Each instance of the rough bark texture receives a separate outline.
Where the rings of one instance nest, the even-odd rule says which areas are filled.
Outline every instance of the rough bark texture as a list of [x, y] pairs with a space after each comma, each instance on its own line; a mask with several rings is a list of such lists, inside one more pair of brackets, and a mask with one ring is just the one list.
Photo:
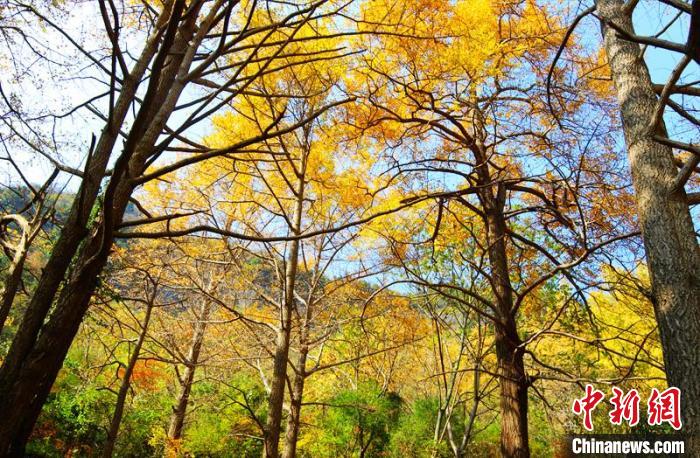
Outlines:
[[283, 454], [284, 458], [294, 458], [296, 455], [296, 449], [300, 425], [302, 404], [304, 387], [306, 375], [305, 370], [308, 349], [302, 349], [297, 361], [298, 373], [295, 375], [290, 396], [290, 410], [287, 423], [287, 427], [285, 435], [285, 446]]
[[268, 402], [268, 415], [265, 430], [265, 440], [263, 456], [269, 458], [277, 458], [279, 455], [279, 443], [286, 379], [286, 375], [290, 337], [291, 326], [290, 319], [291, 313], [284, 304], [282, 312], [281, 327], [277, 333], [276, 346], [273, 367], [273, 371]]
[[201, 314], [196, 325], [185, 365], [185, 371], [180, 382], [179, 392], [170, 421], [168, 431], [168, 438], [173, 441], [177, 441], [181, 438], [191, 391], [194, 380], [195, 372], [198, 365], [207, 325], [211, 309], [210, 303], [204, 303], [201, 310]]
[[501, 452], [504, 457], [525, 458], [530, 457], [528, 438], [528, 423], [527, 419], [528, 407], [528, 386], [524, 366], [522, 349], [517, 349], [518, 338], [514, 328], [507, 330], [496, 328], [496, 353], [498, 362], [500, 393], [501, 427]]
[[528, 408], [528, 380], [523, 361], [523, 349], [518, 347], [521, 343], [517, 330], [515, 316], [513, 290], [510, 277], [507, 248], [507, 229], [504, 211], [506, 198], [504, 185], [493, 182], [486, 160], [488, 156], [482, 147], [478, 147], [478, 157], [483, 158], [483, 166], [478, 167], [479, 180], [484, 187], [478, 194], [484, 212], [489, 264], [491, 271], [491, 287], [496, 305], [497, 317], [501, 322], [494, 325], [500, 389], [501, 430], [501, 452], [504, 457], [513, 458], [530, 458], [527, 414]]
[[[112, 112], [112, 123], [105, 126], [87, 163], [81, 185], [60, 235], [43, 270], [42, 275], [0, 370], [0, 410], [5, 410], [5, 394], [14, 381], [21, 366], [35, 342], [45, 320], [48, 315], [56, 295], [69, 267], [81, 244], [89, 234], [87, 226], [94, 205], [121, 126], [135, 97], [137, 89], [158, 47], [159, 38], [151, 37], [130, 74], [124, 77], [123, 85]], [[0, 419], [0, 436], [4, 435], [2, 419]], [[0, 438], [0, 451], [2, 451], [2, 442]]]
[[499, 316], [504, 325], [495, 325], [496, 357], [497, 355], [500, 391], [501, 429], [501, 452], [505, 458], [526, 458], [530, 456], [529, 450], [527, 413], [528, 409], [528, 387], [523, 358], [523, 350], [518, 347], [521, 342], [518, 335], [516, 323], [512, 314], [513, 300], [509, 277], [505, 243], [505, 223], [500, 212], [487, 217], [489, 225], [489, 255], [493, 279], [493, 289], [498, 302]]
[[106, 261], [107, 255], [95, 257], [88, 265], [89, 254], [95, 253], [101, 240], [96, 234], [89, 242], [79, 261], [82, 266], [63, 289], [57, 303], [56, 309], [49, 320], [43, 327], [36, 343], [28, 354], [16, 376], [9, 385], [9, 389], [3, 392], [3, 414], [0, 418], [0, 446], [3, 456], [24, 456], [24, 447], [72, 341], [78, 329], [97, 283], [97, 278]]
[[682, 389], [681, 406], [685, 432], [695, 436], [689, 455], [700, 456], [700, 377], [700, 352], [696, 349], [700, 339], [700, 249], [697, 242], [685, 192], [673, 189], [673, 183], [677, 173], [671, 149], [652, 140], [652, 133], [666, 134], [662, 125], [656, 132], [651, 132], [649, 127], [654, 114], [657, 101], [647, 67], [640, 57], [640, 46], [622, 38], [607, 23], [611, 22], [629, 32], [633, 32], [632, 22], [621, 0], [599, 0], [597, 6], [603, 25], [604, 44], [621, 108], [622, 118], [633, 182], [636, 194], [637, 208], [652, 285], [652, 296], [662, 344], [668, 384]]
[[125, 369], [120, 387], [118, 392], [113, 415], [111, 422], [102, 456], [105, 458], [111, 458], [113, 454], [123, 415], [126, 400], [131, 384], [131, 377], [139, 357], [147, 332], [152, 312], [153, 306], [150, 302], [147, 307], [143, 323], [141, 325], [141, 331]]
[[292, 384], [290, 396], [290, 409], [285, 436], [285, 446], [283, 454], [283, 458], [294, 458], [296, 455], [296, 449], [300, 425], [302, 404], [305, 380], [307, 375], [306, 369], [306, 365], [309, 348], [307, 342], [309, 313], [307, 311], [307, 318], [304, 323], [300, 338], [301, 344], [297, 361], [297, 370]]
[[[178, 35], [157, 54], [165, 59], [158, 82], [152, 94], [147, 93], [131, 133], [125, 143], [124, 151], [118, 160], [106, 191], [102, 212], [90, 232], [85, 228], [116, 137], [115, 123], [106, 127], [91, 160], [66, 224], [46, 266], [39, 284], [0, 371], [0, 411], [7, 414], [0, 416], [0, 455], [23, 456], [25, 445], [89, 305], [90, 299], [98, 283], [98, 278], [105, 265], [114, 240], [113, 231], [121, 222], [134, 186], [130, 178], [143, 172], [145, 162], [176, 103], [183, 87], [183, 80], [175, 77], [186, 72], [194, 53], [187, 54], [188, 44], [192, 37], [197, 14], [196, 10], [180, 26], [172, 28]], [[138, 81], [135, 74], [142, 74], [158, 47], [160, 36], [149, 41], [136, 67], [125, 83], [114, 111], [124, 109], [124, 117], [132, 101]], [[61, 283], [64, 283], [50, 318], [45, 321]], [[81, 248], [68, 279], [64, 282], [64, 277], [79, 247]], [[179, 23], [184, 2], [176, 2], [181, 9], [173, 14]]]

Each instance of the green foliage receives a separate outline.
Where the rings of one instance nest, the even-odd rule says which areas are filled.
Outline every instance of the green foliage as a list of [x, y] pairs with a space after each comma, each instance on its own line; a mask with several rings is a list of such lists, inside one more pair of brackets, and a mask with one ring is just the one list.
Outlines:
[[311, 456], [318, 457], [356, 457], [363, 456], [367, 458], [385, 456], [390, 440], [390, 432], [398, 421], [402, 400], [396, 393], [384, 393], [376, 383], [365, 383], [359, 385], [357, 389], [340, 392], [329, 401], [329, 405], [320, 420], [318, 438], [311, 448]]
[[188, 426], [184, 450], [194, 456], [256, 458], [262, 455], [262, 442], [259, 438], [261, 433], [258, 425], [252, 417], [251, 410], [259, 422], [265, 422], [266, 394], [263, 386], [254, 379], [238, 376], [228, 383], [226, 389], [220, 390], [222, 386], [205, 380], [194, 385], [192, 397], [200, 401], [201, 409], [192, 412], [191, 422]]
[[[440, 401], [435, 397], [430, 398], [422, 398], [415, 401], [409, 410], [402, 413], [392, 434], [390, 443], [391, 457], [402, 458], [409, 456], [430, 456], [434, 448], [434, 431]], [[447, 444], [439, 444], [436, 456], [443, 457], [449, 456]]]
[[68, 359], [65, 364], [63, 376], [58, 380], [55, 390], [50, 394], [42, 412], [35, 435], [41, 436], [28, 445], [28, 452], [43, 456], [62, 456], [70, 451], [75, 456], [89, 456], [93, 451], [98, 450], [106, 437], [106, 421], [113, 404], [113, 396], [110, 392], [100, 389], [79, 377], [80, 366], [76, 360]]

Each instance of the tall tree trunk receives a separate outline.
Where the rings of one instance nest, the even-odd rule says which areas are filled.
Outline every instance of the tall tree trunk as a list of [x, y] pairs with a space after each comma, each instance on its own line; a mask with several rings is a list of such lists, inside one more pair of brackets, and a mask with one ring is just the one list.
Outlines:
[[43, 327], [37, 341], [18, 371], [15, 379], [10, 381], [7, 390], [2, 393], [3, 408], [0, 417], [0, 456], [24, 456], [24, 447], [59, 370], [88, 307], [89, 301], [96, 286], [98, 275], [104, 266], [107, 258], [106, 254], [99, 256], [89, 263], [86, 256], [97, 252], [101, 239], [97, 236], [91, 239], [86, 250], [78, 262], [81, 267], [62, 290], [55, 310], [48, 321]]
[[513, 458], [526, 458], [530, 456], [528, 440], [528, 424], [527, 420], [528, 406], [528, 386], [524, 366], [522, 349], [517, 348], [519, 341], [516, 330], [510, 326], [506, 329], [496, 326], [496, 352], [498, 363], [498, 369], [500, 389], [501, 429], [501, 452], [504, 457]]
[[668, 383], [682, 390], [681, 404], [685, 432], [695, 437], [689, 453], [700, 457], [700, 353], [696, 350], [700, 337], [700, 253], [684, 189], [675, 189], [673, 184], [677, 173], [671, 149], [654, 141], [652, 137], [655, 133], [666, 135], [664, 125], [659, 126], [656, 132], [651, 132], [650, 127], [657, 102], [648, 69], [642, 59], [639, 45], [623, 38], [607, 23], [611, 22], [629, 32], [633, 32], [632, 20], [622, 0], [598, 0], [597, 7], [601, 19], [604, 44], [621, 108], [622, 119], [633, 183], [636, 193], [637, 207], [651, 281], [653, 303], [660, 334]]
[[[11, 412], [0, 416], [0, 454], [6, 453], [10, 456], [22, 456], [25, 445], [89, 305], [90, 299], [98, 283], [98, 277], [105, 265], [114, 240], [113, 231], [121, 222], [134, 186], [131, 178], [143, 172], [145, 162], [176, 103], [184, 85], [182, 78], [175, 79], [187, 71], [195, 52], [187, 47], [194, 32], [197, 9], [180, 25], [180, 20], [184, 2], [176, 1], [180, 9], [173, 13], [176, 36], [157, 56], [166, 58], [159, 85], [147, 93], [135, 122], [136, 130], [131, 132], [125, 143], [125, 149], [117, 162], [108, 187], [101, 215], [94, 223], [88, 240], [81, 244], [92, 205], [86, 206], [80, 203], [90, 200], [93, 188], [96, 194], [111, 151], [111, 145], [101, 160], [95, 154], [84, 179], [68, 220], [45, 268], [44, 273], [0, 371], [0, 412]], [[62, 289], [49, 320], [44, 324], [55, 295], [78, 247], [82, 246], [73, 270]], [[149, 46], [142, 56], [145, 66], [150, 61]], [[104, 138], [110, 137], [114, 129], [107, 127], [103, 133]], [[160, 40], [160, 33], [154, 43], [154, 52]], [[124, 102], [127, 110], [133, 96]]]
[[131, 377], [139, 358], [140, 352], [146, 337], [153, 307], [153, 302], [149, 300], [146, 310], [140, 333], [124, 372], [121, 384], [118, 393], [114, 411], [102, 456], [105, 458], [111, 458], [113, 453], [124, 411], [125, 402], [131, 385]]
[[[36, 341], [42, 326], [48, 315], [55, 297], [78, 250], [80, 245], [89, 235], [88, 224], [98, 193], [120, 129], [135, 98], [137, 90], [150, 62], [157, 51], [160, 40], [160, 34], [154, 34], [149, 39], [132, 71], [124, 77], [120, 93], [112, 111], [111, 122], [104, 127], [94, 149], [88, 157], [82, 181], [60, 235], [42, 272], [41, 277], [8, 352], [0, 368], [0, 412], [10, 408], [4, 403], [9, 387], [15, 380], [23, 362]], [[160, 28], [165, 21], [168, 15], [162, 15], [158, 22]], [[0, 436], [4, 430], [0, 418]], [[0, 438], [0, 454], [2, 451], [2, 442]]]
[[308, 348], [302, 348], [297, 361], [298, 371], [295, 375], [290, 396], [290, 410], [288, 418], [285, 439], [284, 458], [294, 458], [296, 455], [296, 449], [300, 427], [302, 402], [304, 387], [306, 376], [306, 361], [308, 353]]
[[[299, 257], [300, 240], [293, 240], [290, 244], [290, 250], [286, 261], [284, 293], [283, 302], [280, 312], [280, 324], [277, 335], [272, 378], [268, 406], [268, 415], [264, 435], [264, 445], [263, 456], [267, 458], [279, 458], [279, 445], [284, 398], [292, 323], [291, 319], [295, 301], [294, 296]], [[301, 224], [304, 201], [306, 162], [306, 154], [304, 154], [301, 161], [299, 175], [295, 191], [295, 203], [293, 219], [290, 229], [293, 235], [299, 235], [301, 231]]]
[[291, 328], [290, 318], [291, 314], [286, 305], [282, 305], [280, 328], [277, 333], [276, 346], [274, 358], [272, 378], [268, 403], [268, 415], [265, 428], [264, 447], [263, 456], [267, 458], [277, 458], [279, 455], [279, 441], [286, 380], [286, 375]]
[[205, 301], [200, 311], [200, 317], [198, 318], [185, 365], [185, 371], [180, 382], [179, 392], [169, 424], [168, 433], [168, 438], [174, 442], [181, 438], [191, 391], [194, 380], [195, 372], [198, 365], [208, 320], [211, 312], [211, 304]]
[[486, 230], [488, 257], [491, 274], [490, 282], [497, 309], [497, 316], [502, 323], [494, 323], [500, 391], [501, 430], [501, 453], [506, 458], [529, 458], [528, 407], [528, 379], [524, 368], [523, 351], [517, 329], [514, 306], [513, 290], [510, 277], [507, 247], [507, 227], [504, 212], [506, 197], [505, 187], [500, 183], [493, 181], [488, 167], [488, 155], [480, 145], [477, 154], [484, 165], [477, 168], [480, 184], [485, 187], [478, 194], [484, 213], [483, 219]]

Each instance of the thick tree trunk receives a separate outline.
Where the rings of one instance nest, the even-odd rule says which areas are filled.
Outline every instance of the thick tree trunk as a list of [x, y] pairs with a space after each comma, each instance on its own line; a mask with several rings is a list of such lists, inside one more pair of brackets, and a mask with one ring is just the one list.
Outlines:
[[528, 405], [528, 378], [524, 368], [523, 349], [519, 347], [521, 341], [518, 334], [514, 306], [513, 290], [510, 278], [507, 245], [507, 227], [504, 212], [506, 197], [506, 191], [503, 185], [493, 181], [488, 168], [486, 152], [480, 146], [479, 155], [484, 165], [477, 169], [481, 183], [484, 189], [478, 193], [484, 213], [483, 221], [486, 227], [488, 257], [491, 274], [490, 282], [497, 309], [497, 316], [501, 323], [494, 323], [500, 391], [501, 429], [501, 453], [505, 458], [529, 458]]
[[633, 31], [631, 17], [624, 11], [625, 3], [621, 0], [597, 0], [598, 12], [603, 22], [602, 32], [605, 46], [620, 104], [631, 172], [636, 195], [639, 218], [652, 285], [653, 303], [659, 327], [668, 383], [682, 390], [681, 405], [685, 432], [695, 436], [690, 454], [700, 456], [700, 353], [696, 350], [700, 337], [700, 253], [685, 193], [682, 189], [675, 189], [673, 184], [677, 173], [671, 149], [654, 141], [652, 137], [655, 133], [666, 134], [663, 125], [651, 132], [650, 127], [657, 102], [648, 70], [642, 59], [639, 46], [622, 38], [614, 29], [606, 24], [611, 22], [629, 32]]
[[[23, 453], [23, 443], [28, 436], [63, 359], [77, 330], [104, 263], [97, 258], [89, 270], [82, 271], [67, 282], [57, 302], [56, 310], [48, 322], [44, 325], [59, 288], [81, 244], [89, 234], [86, 227], [120, 128], [133, 101], [136, 91], [160, 40], [159, 36], [150, 39], [131, 73], [124, 78], [122, 89], [112, 112], [112, 123], [105, 127], [86, 166], [82, 182], [60, 235], [43, 270], [42, 275], [7, 354], [0, 368], [0, 412], [13, 412], [8, 415], [0, 415], [0, 454], [13, 453], [19, 456]], [[43, 377], [34, 378], [36, 371]], [[94, 242], [85, 242], [87, 247]], [[45, 368], [41, 366], [44, 362], [48, 364]]]
[[[64, 226], [47, 262], [42, 271], [41, 277], [0, 370], [0, 412], [11, 407], [4, 404], [5, 395], [10, 384], [14, 383], [20, 368], [36, 341], [42, 326], [48, 315], [56, 295], [81, 244], [89, 234], [87, 225], [120, 129], [133, 102], [139, 85], [151, 61], [157, 50], [160, 39], [160, 34], [150, 37], [140, 57], [129, 75], [125, 76], [119, 96], [112, 111], [111, 124], [105, 126], [87, 162], [81, 184]], [[0, 433], [3, 428], [0, 420]], [[159, 26], [163, 25], [159, 19]]]
[[528, 429], [527, 417], [528, 409], [528, 385], [524, 366], [522, 349], [518, 349], [519, 341], [514, 326], [507, 330], [496, 327], [496, 351], [498, 362], [498, 367], [500, 390], [501, 429], [501, 452], [504, 457], [513, 458], [529, 458]]
[[264, 457], [269, 458], [277, 458], [279, 455], [279, 442], [283, 407], [290, 336], [290, 323], [289, 319], [291, 315], [284, 304], [282, 312], [281, 329], [279, 329], [277, 335], [272, 378], [268, 403], [268, 415], [265, 430]]
[[141, 325], [141, 330], [124, 372], [122, 381], [118, 393], [114, 411], [102, 456], [108, 458], [112, 457], [124, 411], [125, 403], [131, 384], [131, 377], [139, 358], [140, 352], [146, 337], [153, 307], [152, 301], [147, 306], [143, 323]]
[[0, 456], [24, 456], [24, 447], [59, 370], [88, 307], [89, 301], [96, 286], [98, 274], [102, 270], [107, 258], [106, 254], [97, 257], [86, 266], [89, 255], [96, 253], [101, 239], [97, 234], [90, 241], [79, 262], [81, 267], [63, 289], [57, 303], [57, 307], [47, 323], [43, 327], [36, 343], [19, 369], [15, 378], [6, 385], [6, 390], [2, 394], [3, 407], [0, 419]]
[[195, 372], [198, 365], [207, 326], [211, 310], [211, 304], [205, 302], [202, 306], [192, 339], [185, 365], [185, 371], [180, 382], [179, 392], [169, 424], [168, 433], [168, 438], [172, 441], [176, 441], [181, 438], [191, 391], [194, 380]]
[[[152, 100], [154, 104], [144, 103], [135, 122], [139, 129], [131, 133], [125, 144], [125, 150], [117, 162], [107, 190], [102, 213], [93, 226], [92, 234], [82, 247], [69, 280], [64, 285], [51, 317], [44, 323], [59, 287], [74, 255], [84, 238], [85, 228], [93, 204], [84, 204], [95, 199], [116, 135], [116, 128], [106, 127], [101, 140], [112, 144], [105, 147], [103, 157], [95, 153], [91, 161], [66, 225], [53, 251], [21, 325], [0, 371], [0, 412], [11, 412], [0, 416], [0, 455], [6, 452], [10, 456], [22, 456], [25, 445], [89, 305], [90, 299], [98, 283], [98, 277], [105, 265], [114, 240], [113, 231], [121, 222], [134, 185], [130, 178], [143, 172], [145, 162], [176, 103], [184, 84], [182, 79], [175, 80], [179, 73], [186, 72], [195, 52], [185, 53], [193, 33], [197, 15], [195, 9], [182, 26], [173, 29], [178, 34], [167, 54], [159, 85], [152, 96], [146, 95], [143, 101]], [[154, 54], [160, 40], [160, 33], [153, 43], [149, 42], [137, 65], [147, 66], [152, 56], [151, 47]], [[119, 100], [124, 96], [125, 112], [133, 99], [123, 87]], [[179, 24], [181, 11], [174, 14]], [[176, 2], [182, 10], [184, 2]]]

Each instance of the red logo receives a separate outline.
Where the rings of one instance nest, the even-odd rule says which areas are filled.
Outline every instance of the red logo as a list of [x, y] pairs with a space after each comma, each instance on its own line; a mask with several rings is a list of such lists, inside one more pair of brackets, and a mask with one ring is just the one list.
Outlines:
[[639, 409], [640, 397], [637, 391], [633, 389], [626, 394], [620, 389], [616, 387], [613, 387], [613, 396], [609, 402], [613, 405], [613, 409], [609, 414], [611, 424], [617, 425], [621, 425], [623, 420], [628, 422], [630, 426], [636, 426], [639, 422]]
[[[655, 388], [652, 389], [648, 402], [648, 417], [647, 421], [650, 426], [661, 425], [666, 422], [676, 430], [682, 429], [680, 406], [681, 391], [677, 388], [671, 387], [662, 392]], [[621, 425], [626, 421], [631, 428], [635, 426], [640, 422], [639, 408], [641, 399], [637, 389], [632, 389], [626, 393], [618, 387], [613, 387], [610, 401], [612, 408], [609, 413], [610, 424]], [[592, 414], [597, 405], [605, 399], [605, 394], [588, 383], [585, 388], [585, 396], [574, 401], [572, 408], [574, 414], [578, 416], [583, 415], [583, 425], [586, 430], [593, 431]]]
[[603, 391], [595, 390], [592, 385], [588, 384], [586, 387], [586, 394], [583, 398], [574, 400], [573, 409], [574, 414], [579, 415], [584, 414], [584, 427], [591, 432], [593, 430], [592, 417], [592, 412], [595, 408], [605, 397]]
[[669, 423], [675, 430], [680, 430], [682, 426], [680, 415], [680, 389], [672, 387], [660, 393], [656, 388], [653, 388], [648, 403], [648, 421], [649, 425], [660, 425], [665, 422]]

